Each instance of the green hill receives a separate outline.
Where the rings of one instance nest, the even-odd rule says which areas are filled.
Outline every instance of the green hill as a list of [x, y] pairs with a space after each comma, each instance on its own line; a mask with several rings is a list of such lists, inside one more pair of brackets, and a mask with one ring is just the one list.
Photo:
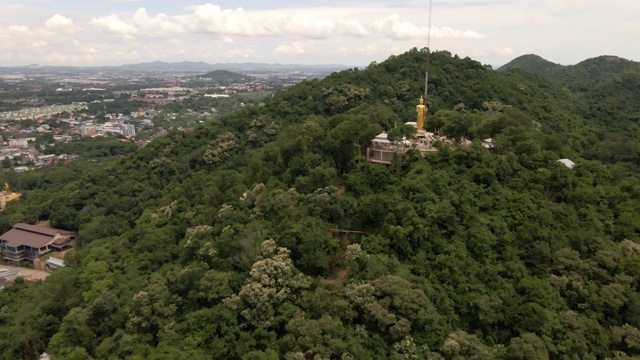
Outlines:
[[640, 63], [632, 61], [615, 56], [601, 56], [585, 60], [577, 64], [565, 66], [548, 61], [537, 55], [531, 54], [523, 55], [502, 66], [498, 70], [503, 71], [511, 69], [521, 69], [561, 83], [565, 85], [570, 84], [582, 84], [589, 83], [593, 81], [602, 81], [614, 76], [630, 70], [640, 70]]
[[562, 65], [553, 63], [535, 54], [527, 54], [518, 57], [497, 69], [501, 71], [512, 69], [521, 69], [545, 77], [551, 77], [564, 67]]
[[636, 100], [640, 94], [640, 63], [613, 56], [601, 56], [585, 60], [575, 65], [564, 66], [558, 65], [551, 66], [549, 62], [535, 55], [525, 55], [514, 60], [500, 69], [502, 71], [525, 71], [539, 75], [570, 92], [564, 95], [571, 97], [571, 102], [574, 106], [572, 112], [588, 123], [600, 129], [596, 132], [598, 140], [593, 139], [583, 150], [583, 157], [615, 162], [620, 160], [637, 162], [638, 147], [636, 139], [640, 138], [640, 128], [637, 123], [640, 118], [640, 107]]
[[227, 82], [232, 81], [245, 81], [252, 78], [250, 76], [244, 75], [229, 71], [225, 70], [215, 70], [199, 76], [201, 78], [206, 78], [211, 79], [217, 81], [223, 81]]
[[[633, 117], [617, 118], [618, 110], [593, 108], [589, 97], [621, 90], [620, 102], [636, 93], [635, 78], [625, 78], [620, 87], [606, 79], [578, 95], [550, 80], [521, 70], [495, 71], [469, 58], [462, 59], [445, 51], [433, 53], [427, 126], [455, 138], [474, 139], [472, 147], [441, 148], [424, 158], [414, 150], [399, 155], [390, 167], [368, 163], [362, 152], [380, 131], [403, 131], [402, 123], [415, 119], [415, 106], [424, 86], [424, 50], [414, 49], [385, 61], [299, 83], [267, 100], [264, 106], [245, 106], [234, 114], [186, 133], [174, 131], [122, 159], [75, 163], [19, 174], [2, 174], [22, 197], [0, 213], [0, 231], [7, 231], [15, 223], [49, 219], [52, 226], [78, 231], [76, 252], [66, 255], [67, 266], [35, 285], [18, 282], [0, 292], [0, 359], [33, 359], [45, 350], [56, 359], [478, 359], [622, 359], [640, 356], [640, 224], [638, 135], [624, 130], [633, 127]], [[570, 157], [577, 165], [573, 170], [556, 161]], [[490, 152], [480, 144], [489, 136], [496, 147]], [[618, 143], [609, 136], [626, 136], [630, 142]]]
[[615, 75], [619, 75], [626, 71], [633, 70], [640, 70], [640, 63], [628, 60], [615, 56], [599, 56], [599, 57], [588, 59], [572, 66], [567, 66], [564, 76], [566, 77], [565, 81], [576, 81], [593, 80], [600, 81], [605, 80]]

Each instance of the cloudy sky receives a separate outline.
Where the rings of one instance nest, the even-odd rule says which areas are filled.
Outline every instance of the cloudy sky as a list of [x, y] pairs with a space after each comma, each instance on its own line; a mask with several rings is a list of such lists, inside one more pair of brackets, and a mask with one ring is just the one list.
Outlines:
[[[427, 45], [429, 1], [397, 0], [257, 0], [218, 0], [210, 3], [185, 0], [0, 0], [0, 66], [26, 65], [35, 63], [43, 65], [116, 65], [159, 60], [164, 61], [248, 62], [365, 65], [405, 51], [413, 47], [421, 48]], [[571, 64], [599, 55], [616, 55], [640, 62], [640, 0], [433, 0], [431, 39], [431, 50], [448, 50], [463, 57], [468, 56], [486, 64], [501, 65], [522, 54], [534, 53], [556, 63]]]

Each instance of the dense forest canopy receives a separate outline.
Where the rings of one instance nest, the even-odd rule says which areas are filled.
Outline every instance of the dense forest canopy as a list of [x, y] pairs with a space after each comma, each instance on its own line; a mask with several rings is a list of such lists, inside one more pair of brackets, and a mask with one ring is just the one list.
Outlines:
[[104, 157], [129, 154], [135, 152], [138, 147], [135, 143], [123, 138], [99, 137], [94, 138], [83, 138], [77, 141], [59, 143], [45, 150], [46, 153], [59, 155], [64, 154], [78, 154], [84, 157], [92, 158], [95, 157]]
[[[464, 137], [475, 141], [471, 147], [446, 148], [424, 157], [412, 149], [388, 166], [367, 163], [362, 151], [376, 134], [415, 119], [415, 105], [424, 86], [424, 50], [414, 49], [379, 63], [336, 73], [322, 80], [308, 80], [277, 94], [262, 107], [247, 107], [188, 133], [172, 132], [122, 159], [106, 160], [97, 166], [82, 162], [10, 176], [23, 195], [0, 215], [0, 230], [6, 231], [13, 223], [49, 219], [52, 226], [79, 231], [77, 250], [66, 258], [70, 266], [53, 273], [46, 281], [30, 286], [19, 282], [0, 293], [0, 359], [32, 359], [45, 350], [56, 359], [427, 359], [629, 359], [640, 354], [640, 218], [640, 178], [636, 104], [630, 101], [640, 89], [638, 73], [613, 74], [580, 91], [520, 69], [496, 71], [475, 61], [442, 51], [432, 54], [428, 126], [456, 139]], [[485, 137], [495, 140], [492, 153], [480, 144]], [[575, 160], [573, 170], [556, 161], [562, 157]]]

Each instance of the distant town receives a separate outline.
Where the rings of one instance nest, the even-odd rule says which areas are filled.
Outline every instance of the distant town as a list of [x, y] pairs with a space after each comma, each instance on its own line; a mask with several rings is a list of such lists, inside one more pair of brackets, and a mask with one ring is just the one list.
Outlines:
[[197, 125], [212, 121], [220, 116], [229, 114], [243, 106], [260, 106], [265, 98], [305, 79], [322, 78], [334, 71], [339, 70], [339, 66], [312, 67], [275, 65], [271, 68], [265, 64], [227, 65], [235, 71], [221, 70], [203, 71], [208, 65], [203, 63], [151, 63], [105, 68], [86, 68], [31, 66], [0, 69], [0, 159], [3, 168], [19, 172], [64, 161], [68, 162], [82, 158], [81, 154], [67, 153], [59, 144], [94, 138], [113, 138], [120, 142], [129, 142], [142, 146], [172, 130], [189, 131]]

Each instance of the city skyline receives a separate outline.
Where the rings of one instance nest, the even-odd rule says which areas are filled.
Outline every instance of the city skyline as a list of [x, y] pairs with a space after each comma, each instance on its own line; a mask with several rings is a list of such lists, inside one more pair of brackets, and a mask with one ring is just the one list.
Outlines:
[[[332, 0], [294, 1], [222, 1], [185, 5], [180, 1], [118, 0], [96, 1], [0, 0], [3, 11], [0, 17], [0, 66], [46, 65], [97, 66], [157, 61], [204, 61], [209, 63], [244, 62], [295, 64], [339, 64], [363, 66], [373, 61], [380, 61], [414, 47], [427, 47], [428, 11], [429, 1], [336, 1]], [[534, 53], [556, 63], [567, 65], [600, 55], [614, 55], [636, 61], [640, 60], [640, 50], [635, 43], [640, 33], [640, 3], [629, 0], [596, 1], [514, 0], [469, 1], [465, 0], [433, 0], [431, 47], [433, 51], [444, 50], [488, 64], [499, 66], [523, 54]]]

